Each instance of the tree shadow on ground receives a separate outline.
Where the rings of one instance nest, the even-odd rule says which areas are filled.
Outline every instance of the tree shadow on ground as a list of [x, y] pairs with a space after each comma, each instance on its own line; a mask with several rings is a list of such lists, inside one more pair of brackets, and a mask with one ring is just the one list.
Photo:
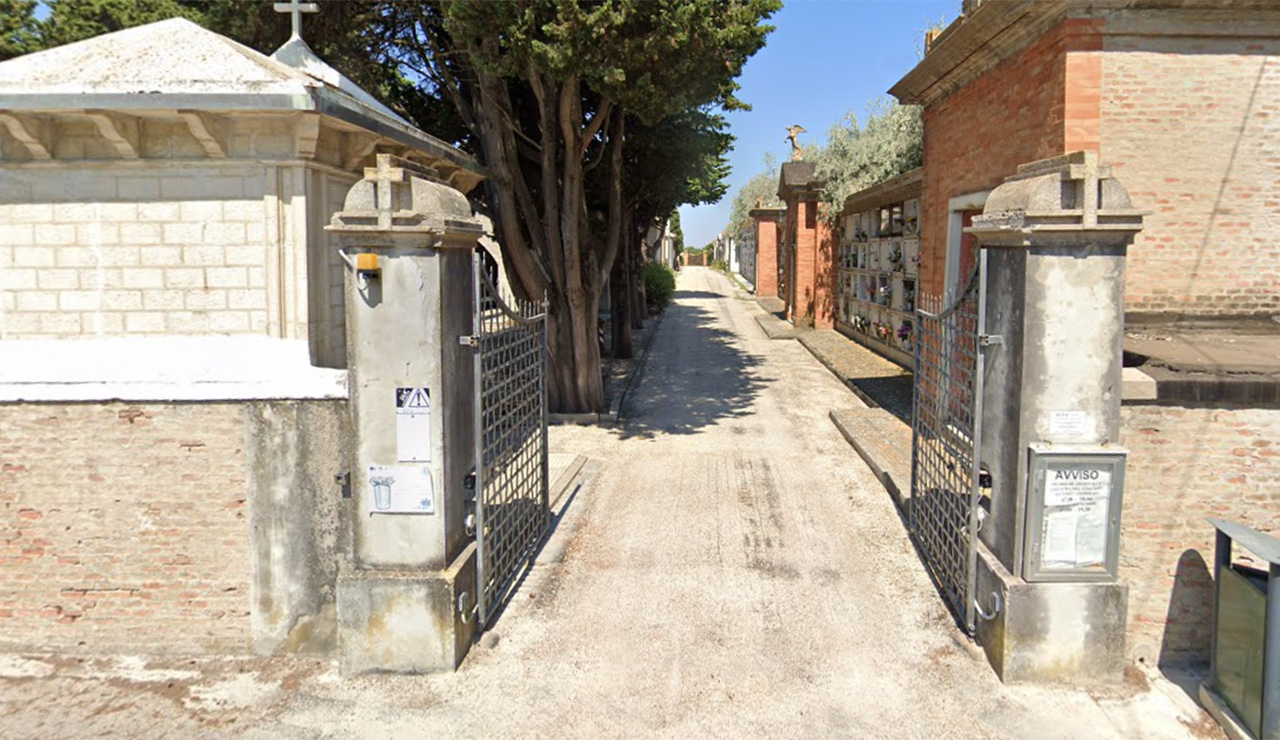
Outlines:
[[710, 311], [678, 301], [708, 297], [724, 300], [724, 295], [700, 291], [683, 291], [676, 294], [678, 300], [668, 307], [641, 376], [629, 394], [623, 412], [625, 421], [619, 431], [621, 438], [652, 437], [661, 434], [694, 434], [725, 419], [749, 416], [754, 401], [768, 380], [760, 375], [761, 359], [739, 348], [736, 334], [714, 325], [715, 318]]
[[867, 377], [849, 379], [849, 383], [867, 400], [891, 413], [908, 426], [912, 426], [914, 375], [899, 375], [897, 376]]
[[672, 297], [673, 301], [696, 299], [721, 299], [727, 297], [721, 294], [707, 291], [678, 290], [673, 293]]

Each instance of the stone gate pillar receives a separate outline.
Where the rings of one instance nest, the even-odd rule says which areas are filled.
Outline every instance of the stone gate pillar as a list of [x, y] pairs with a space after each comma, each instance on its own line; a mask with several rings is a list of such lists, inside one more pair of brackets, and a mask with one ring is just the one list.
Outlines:
[[352, 566], [339, 576], [337, 590], [340, 663], [345, 673], [374, 671], [417, 672], [456, 668], [470, 645], [475, 621], [460, 617], [459, 601], [467, 615], [475, 603], [475, 543], [465, 527], [468, 477], [474, 463], [473, 351], [459, 344], [459, 336], [471, 335], [474, 276], [471, 257], [483, 230], [462, 193], [446, 185], [427, 167], [381, 153], [362, 181], [355, 184], [327, 230], [336, 236], [346, 262], [346, 326], [352, 415], [356, 447], [349, 489], [354, 523]]
[[755, 288], [757, 298], [767, 298], [778, 297], [778, 284], [780, 224], [786, 209], [776, 208], [757, 208], [749, 211], [749, 216], [753, 219], [756, 238]]
[[981, 422], [981, 461], [990, 474], [989, 512], [981, 528], [977, 570], [978, 638], [1003, 681], [1118, 681], [1122, 676], [1128, 588], [1115, 575], [1125, 452], [1119, 446], [1126, 247], [1142, 227], [1142, 213], [1132, 210], [1127, 192], [1088, 151], [1065, 156], [1024, 165], [989, 196], [983, 213], [968, 231], [978, 237], [985, 261], [985, 362]]

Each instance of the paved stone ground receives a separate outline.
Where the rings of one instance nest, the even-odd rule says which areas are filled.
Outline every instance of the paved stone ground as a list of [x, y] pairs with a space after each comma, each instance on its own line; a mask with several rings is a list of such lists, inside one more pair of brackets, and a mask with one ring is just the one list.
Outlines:
[[495, 627], [456, 674], [340, 678], [328, 660], [164, 659], [0, 656], [0, 738], [151, 737], [272, 738], [521, 737], [1175, 738], [1218, 737], [1186, 695], [1162, 682], [1150, 687], [1136, 670], [1123, 686], [1095, 691], [1003, 686], [953, 623], [920, 565], [888, 496], [828, 419], [828, 412], [855, 410], [862, 404], [797, 342], [769, 341], [723, 276], [697, 268], [682, 270], [675, 302], [658, 331], [644, 375], [631, 396], [630, 420], [623, 428], [561, 427], [554, 430], [553, 449], [590, 456], [591, 480], [565, 497], [568, 509], [547, 548], [562, 553], [534, 568]]
[[755, 319], [767, 336], [772, 339], [796, 339], [867, 404], [885, 409], [910, 427], [912, 411], [913, 376], [909, 371], [834, 330], [798, 329], [782, 318], [785, 308], [783, 301], [775, 296], [755, 300], [757, 308]]
[[855, 341], [833, 330], [809, 330], [798, 333], [797, 338], [822, 363], [864, 400], [888, 411], [909, 427], [911, 423], [913, 396], [913, 376], [909, 371], [877, 354]]

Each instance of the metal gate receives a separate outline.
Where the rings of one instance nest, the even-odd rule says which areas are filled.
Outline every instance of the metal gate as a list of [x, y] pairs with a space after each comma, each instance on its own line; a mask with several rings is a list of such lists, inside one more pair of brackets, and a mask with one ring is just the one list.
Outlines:
[[981, 424], [985, 291], [985, 255], [980, 252], [969, 280], [953, 304], [944, 306], [942, 298], [922, 296], [916, 313], [918, 332], [915, 363], [912, 466], [911, 529], [924, 559], [957, 618], [971, 634], [975, 625], [975, 605]]
[[507, 600], [546, 532], [549, 526], [546, 370], [546, 303], [505, 297], [485, 271], [480, 254], [474, 256], [474, 332], [470, 342], [477, 350], [475, 362], [475, 528], [477, 543], [477, 610], [482, 630]]

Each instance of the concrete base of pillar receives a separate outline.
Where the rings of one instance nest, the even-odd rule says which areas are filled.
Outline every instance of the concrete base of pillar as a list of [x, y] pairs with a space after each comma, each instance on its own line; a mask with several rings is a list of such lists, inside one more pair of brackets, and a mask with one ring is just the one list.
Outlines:
[[458, 616], [458, 596], [466, 591], [470, 609], [475, 605], [475, 544], [471, 543], [448, 568], [440, 571], [360, 571], [339, 576], [337, 587], [338, 644], [341, 670], [344, 675], [380, 672], [397, 673], [423, 673], [457, 669], [470, 648], [476, 623], [473, 616], [465, 625]]
[[1124, 668], [1124, 644], [1128, 587], [1121, 583], [1030, 583], [1013, 576], [980, 542], [977, 570], [977, 600], [982, 610], [989, 612], [997, 607], [995, 595], [999, 597], [999, 609], [991, 620], [978, 618], [977, 637], [997, 675], [1006, 683], [1066, 683], [1074, 685], [1121, 682]]

